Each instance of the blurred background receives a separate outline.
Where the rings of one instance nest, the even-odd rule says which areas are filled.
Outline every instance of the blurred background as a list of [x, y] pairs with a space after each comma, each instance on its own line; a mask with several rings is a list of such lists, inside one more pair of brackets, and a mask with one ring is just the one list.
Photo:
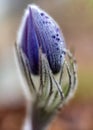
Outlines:
[[[90, 122], [93, 121], [93, 109], [92, 111], [93, 105], [93, 0], [25, 0], [0, 0], [0, 106], [7, 106], [11, 105], [13, 106], [17, 106], [23, 103], [24, 103], [25, 99], [24, 93], [18, 75], [14, 57], [14, 52], [13, 47], [16, 40], [17, 33], [21, 20], [23, 14], [25, 9], [29, 3], [34, 3], [38, 4], [41, 8], [45, 9], [49, 14], [51, 14], [61, 27], [65, 38], [66, 43], [68, 48], [74, 47], [75, 49], [75, 56], [77, 60], [78, 66], [78, 88], [75, 96], [70, 105], [63, 110], [62, 115], [62, 119], [64, 117], [64, 113], [66, 113], [66, 116], [70, 116], [72, 120], [73, 118], [77, 119], [78, 115], [81, 113], [83, 113], [82, 117], [78, 121], [74, 122], [74, 125], [81, 121], [83, 125], [79, 123], [81, 125], [77, 130], [92, 130], [93, 126], [90, 127]], [[74, 110], [75, 117], [71, 115]], [[82, 122], [83, 118], [84, 115], [84, 121], [86, 122]], [[76, 130], [76, 129], [75, 125], [73, 129]], [[57, 128], [58, 129], [62, 130], [62, 128]], [[89, 114], [84, 114], [87, 113]], [[64, 118], [63, 121], [64, 123]], [[55, 128], [56, 129], [56, 125]]]

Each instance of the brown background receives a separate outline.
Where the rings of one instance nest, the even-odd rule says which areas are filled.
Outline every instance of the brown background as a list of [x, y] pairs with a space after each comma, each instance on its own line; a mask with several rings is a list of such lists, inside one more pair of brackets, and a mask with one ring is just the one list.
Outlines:
[[[73, 100], [68, 105], [64, 106], [61, 113], [57, 119], [56, 119], [51, 127], [51, 129], [62, 130], [92, 130], [93, 128], [93, 123], [92, 125], [93, 117], [93, 100], [92, 102], [93, 96], [93, 51], [93, 1], [91, 0], [62, 0], [64, 1], [58, 0], [37, 0], [35, 2], [52, 15], [60, 25], [62, 29], [65, 39], [68, 48], [74, 46], [75, 50], [75, 54], [78, 64], [78, 78], [79, 82], [77, 91], [75, 96]], [[0, 9], [1, 9], [0, 20], [0, 107], [1, 105], [0, 114], [0, 130], [19, 130], [22, 125], [22, 121], [24, 120], [25, 112], [25, 107], [22, 107], [25, 102], [25, 98], [22, 87], [20, 87], [20, 82], [16, 68], [13, 52], [13, 45], [15, 41], [18, 28], [19, 27], [24, 8], [26, 8], [27, 3], [31, 3], [30, 2], [20, 1], [16, 1], [14, 4], [12, 0], [7, 0], [3, 5], [1, 0]]]

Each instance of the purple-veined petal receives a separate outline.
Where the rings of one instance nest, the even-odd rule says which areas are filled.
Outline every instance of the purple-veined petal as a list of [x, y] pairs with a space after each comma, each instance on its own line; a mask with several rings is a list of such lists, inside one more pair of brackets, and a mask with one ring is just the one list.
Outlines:
[[33, 6], [30, 6], [32, 11], [33, 18], [35, 23], [35, 28], [39, 43], [42, 47], [43, 52], [45, 52], [49, 62], [51, 68], [54, 74], [55, 73], [59, 72], [60, 69], [64, 60], [65, 53], [64, 55], [65, 46], [64, 39], [59, 27], [55, 21], [45, 12], [36, 6], [35, 5], [31, 5]]

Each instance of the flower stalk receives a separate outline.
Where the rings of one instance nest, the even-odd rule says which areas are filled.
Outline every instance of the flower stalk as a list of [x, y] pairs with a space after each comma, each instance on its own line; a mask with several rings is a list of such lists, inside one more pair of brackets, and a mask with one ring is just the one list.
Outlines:
[[[33, 98], [27, 107], [27, 116], [28, 120], [26, 121], [30, 122], [30, 129], [23, 129], [26, 130], [43, 130], [49, 125], [53, 118], [60, 109], [66, 102], [70, 100], [71, 97], [73, 97], [75, 90], [76, 92], [77, 82], [76, 62], [75, 60], [71, 53], [68, 50], [67, 53], [68, 61], [64, 61], [64, 63], [60, 72], [59, 76], [59, 80], [57, 80], [51, 71], [47, 59], [40, 49], [40, 86], [38, 90], [37, 91], [35, 84], [34, 86], [35, 79], [35, 77], [33, 82], [29, 67], [29, 63], [26, 58], [27, 57], [22, 57], [22, 52], [17, 50], [21, 48], [17, 48], [17, 43], [15, 47], [16, 51], [16, 54], [18, 58], [18, 62], [21, 69], [22, 74], [25, 76], [25, 79], [27, 83], [27, 86], [25, 87], [28, 87], [31, 94], [31, 98], [32, 96]], [[68, 77], [68, 82], [67, 80], [65, 84], [62, 80], [66, 78]], [[63, 74], [66, 73], [66, 75]], [[21, 65], [20, 63], [21, 61]], [[21, 59], [22, 58], [24, 59]], [[29, 120], [31, 121], [28, 121]]]

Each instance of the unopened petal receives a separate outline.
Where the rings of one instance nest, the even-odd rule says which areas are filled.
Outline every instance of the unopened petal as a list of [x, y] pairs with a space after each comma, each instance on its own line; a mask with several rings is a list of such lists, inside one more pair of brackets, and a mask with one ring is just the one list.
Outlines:
[[35, 30], [34, 25], [34, 21], [33, 20], [31, 8], [29, 8], [29, 12], [28, 23], [28, 29], [27, 44], [27, 48], [28, 56], [31, 68], [32, 72], [35, 74], [39, 73], [38, 72], [39, 64], [39, 48], [38, 41]]
[[55, 73], [59, 72], [60, 69], [64, 60], [64, 53], [65, 45], [63, 36], [59, 28], [59, 27], [55, 21], [45, 12], [36, 6], [35, 5], [31, 5], [32, 12], [33, 18], [35, 22], [35, 28], [39, 43], [42, 48], [43, 52], [45, 52], [47, 56], [50, 66], [53, 72], [54, 73]]

